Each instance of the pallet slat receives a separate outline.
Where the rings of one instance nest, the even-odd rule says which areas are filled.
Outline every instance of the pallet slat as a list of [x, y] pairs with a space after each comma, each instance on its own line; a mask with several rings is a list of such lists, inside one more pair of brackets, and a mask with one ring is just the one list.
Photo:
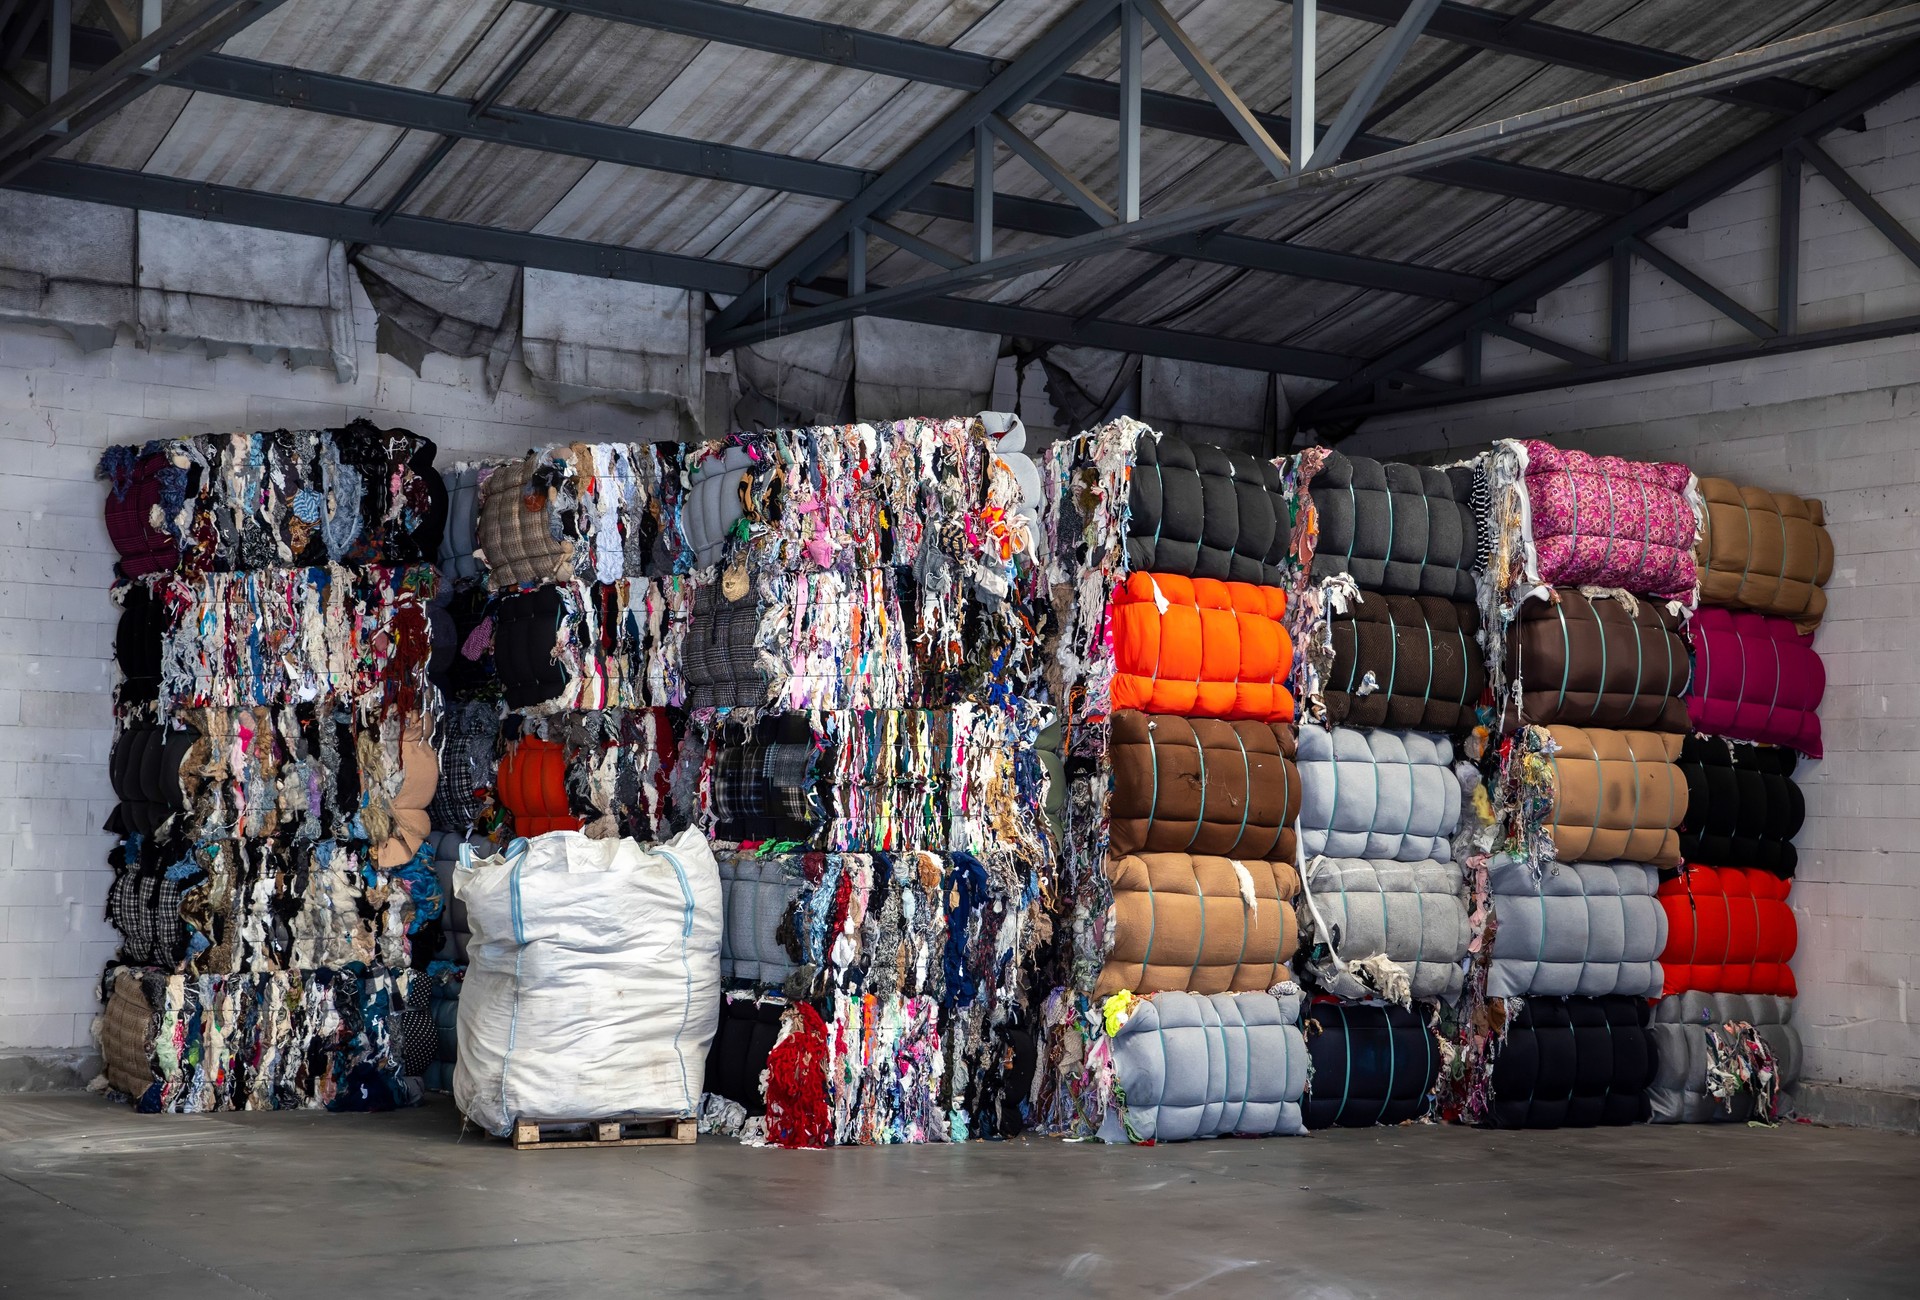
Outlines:
[[515, 1120], [511, 1140], [515, 1150], [539, 1150], [693, 1144], [697, 1139], [698, 1126], [694, 1119], [649, 1119], [616, 1118], [604, 1120]]

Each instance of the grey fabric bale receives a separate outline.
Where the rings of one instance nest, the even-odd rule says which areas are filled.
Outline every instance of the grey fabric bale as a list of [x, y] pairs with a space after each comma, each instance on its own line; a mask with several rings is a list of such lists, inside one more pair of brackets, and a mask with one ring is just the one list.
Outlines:
[[779, 936], [780, 928], [801, 888], [801, 880], [788, 875], [787, 864], [798, 859], [722, 854], [718, 856], [723, 903], [720, 962], [722, 978], [766, 985], [780, 985], [795, 969], [795, 963]]
[[1297, 761], [1304, 793], [1298, 828], [1305, 855], [1414, 862], [1452, 859], [1451, 837], [1460, 822], [1463, 792], [1452, 769], [1453, 749], [1448, 738], [1415, 732], [1367, 731], [1302, 724], [1299, 729]]
[[1803, 1047], [1797, 1030], [1790, 1022], [1794, 999], [1776, 996], [1689, 992], [1661, 999], [1655, 1009], [1652, 1031], [1657, 1046], [1658, 1066], [1650, 1093], [1653, 1123], [1743, 1122], [1754, 1116], [1755, 1098], [1746, 1093], [1733, 1097], [1730, 1105], [1708, 1093], [1709, 1036], [1730, 1021], [1752, 1024], [1775, 1056], [1783, 1092], [1797, 1084], [1803, 1068]]
[[[459, 862], [459, 848], [465, 837], [451, 832], [435, 830], [428, 835], [434, 857], [434, 868], [445, 902], [442, 927], [444, 943], [434, 959], [466, 963], [470, 931], [465, 904], [455, 894], [453, 888], [453, 873]], [[475, 841], [474, 849], [476, 856], [487, 856], [493, 849], [483, 841]]]
[[744, 514], [739, 495], [739, 483], [756, 463], [743, 446], [731, 446], [723, 455], [698, 462], [695, 476], [682, 499], [682, 524], [695, 569], [711, 566], [721, 558], [729, 532]]
[[1055, 845], [1064, 845], [1064, 820], [1067, 798], [1067, 785], [1063, 759], [1064, 729], [1062, 721], [1057, 716], [1054, 721], [1040, 730], [1036, 738], [1035, 750], [1048, 779], [1044, 810], [1052, 829]]
[[[1459, 994], [1463, 979], [1461, 964], [1471, 938], [1462, 869], [1450, 861], [1393, 862], [1321, 857], [1308, 862], [1305, 879], [1318, 932], [1317, 943], [1330, 944], [1341, 962], [1348, 964], [1381, 955], [1405, 969], [1411, 982], [1411, 996], [1417, 999], [1451, 998]], [[1364, 990], [1343, 988], [1333, 961], [1312, 963], [1315, 980], [1339, 996], [1365, 996]]]
[[1659, 959], [1667, 937], [1667, 915], [1657, 898], [1659, 870], [1637, 862], [1553, 864], [1537, 882], [1522, 862], [1496, 856], [1489, 869], [1492, 904], [1497, 924], [1487, 991], [1489, 996], [1659, 996], [1663, 977]]
[[452, 582], [476, 581], [485, 574], [485, 569], [477, 556], [481, 485], [490, 468], [468, 466], [442, 472], [448, 494], [448, 516], [437, 559], [443, 577]]
[[1275, 465], [1244, 453], [1148, 431], [1139, 437], [1130, 485], [1128, 556], [1131, 569], [1270, 585], [1281, 585], [1285, 578], [1281, 565], [1290, 551], [1289, 509]]
[[1293, 985], [1282, 985], [1279, 992], [1201, 995], [1165, 991], [1139, 1003], [1112, 1042], [1116, 1087], [1116, 1104], [1102, 1125], [1100, 1136], [1107, 1141], [1165, 1142], [1228, 1135], [1284, 1135], [1305, 1133], [1300, 1102], [1306, 1089], [1308, 1053], [1299, 1024], [1302, 995]]

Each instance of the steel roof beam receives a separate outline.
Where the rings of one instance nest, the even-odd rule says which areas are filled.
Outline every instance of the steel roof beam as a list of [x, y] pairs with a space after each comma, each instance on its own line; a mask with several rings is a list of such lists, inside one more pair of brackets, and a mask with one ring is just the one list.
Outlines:
[[[742, 310], [723, 313], [709, 328], [710, 347], [732, 348], [780, 330], [798, 330], [895, 306], [909, 298], [942, 295], [1178, 235], [1201, 231], [1272, 212], [1306, 197], [1347, 190], [1411, 172], [1432, 161], [1465, 157], [1494, 148], [1514, 145], [1803, 66], [1913, 39], [1920, 34], [1920, 3], [1731, 55], [1676, 72], [1552, 105], [1410, 145], [1393, 154], [1302, 173], [1218, 199], [1152, 214], [1137, 221], [1050, 243], [863, 296], [744, 325]], [[1879, 80], [1873, 73], [1856, 80], [1809, 115], [1847, 101]], [[1911, 79], [1920, 74], [1920, 60], [1909, 55], [1890, 60], [1894, 75]], [[1599, 257], [1610, 256], [1613, 244], [1628, 233], [1613, 223]], [[1421, 357], [1409, 364], [1404, 359], [1387, 369], [1415, 368], [1429, 358]], [[1515, 308], [1510, 306], [1488, 318], [1504, 320]]]
[[[1615, 247], [1627, 240], [1645, 238], [1778, 161], [1785, 151], [1835, 128], [1920, 80], [1920, 59], [1910, 47], [1838, 89], [1814, 107], [1778, 123], [1712, 161], [1636, 211], [1577, 240], [1520, 275], [1483, 301], [1454, 314], [1374, 359], [1359, 374], [1312, 399], [1299, 410], [1297, 424], [1303, 428], [1350, 419], [1383, 408], [1369, 399], [1375, 385], [1397, 372], [1416, 370], [1457, 347], [1470, 347], [1482, 331], [1611, 258]], [[1592, 366], [1579, 371], [1582, 382], [1616, 373], [1608, 366]], [[1470, 391], [1496, 396], [1493, 389], [1482, 387]]]
[[[759, 268], [687, 256], [657, 253], [472, 224], [398, 214], [379, 226], [379, 211], [50, 158], [23, 171], [8, 187], [29, 192], [377, 246], [384, 246], [729, 295], [744, 293], [759, 275]], [[1136, 353], [1335, 379], [1354, 373], [1360, 359], [1319, 351], [1221, 338], [1191, 332], [1102, 320], [1081, 321], [1065, 314], [956, 299], [911, 303], [893, 318], [1023, 336], [1049, 342], [1120, 349]]]
[[[526, 0], [543, 7], [856, 70], [975, 93], [985, 88], [1008, 62], [978, 54], [716, 0]], [[1630, 210], [1649, 197], [1646, 192], [1612, 182], [1501, 161], [1473, 159], [1417, 172], [1422, 180], [1514, 198], [1617, 215]], [[1242, 138], [1213, 102], [1145, 89], [1140, 96], [1141, 125], [1176, 134], [1240, 143]], [[1031, 96], [1030, 103], [1118, 122], [1122, 114], [1119, 84], [1069, 73]], [[1399, 149], [1405, 142], [1378, 134], [1358, 134], [1346, 151], [1350, 159]], [[1252, 119], [1275, 140], [1292, 139], [1292, 122], [1280, 114], [1255, 112]]]
[[[168, 80], [169, 84], [214, 95], [560, 155], [845, 201], [857, 196], [876, 174], [862, 169], [496, 105], [475, 116], [468, 101], [424, 91], [213, 54]], [[1459, 272], [1223, 233], [1211, 238], [1191, 236], [1165, 241], [1154, 249], [1193, 260], [1364, 288], [1464, 303], [1478, 300], [1497, 286], [1496, 281]], [[994, 198], [994, 222], [1000, 228], [1061, 237], [1094, 230], [1095, 223], [1072, 206], [999, 193]], [[972, 189], [935, 183], [903, 205], [902, 211], [965, 222], [974, 217]], [[76, 67], [110, 57], [117, 47], [104, 30], [74, 28]]]
[[[1445, 0], [1427, 21], [1423, 34], [1440, 40], [1629, 81], [1640, 80], [1693, 66], [1699, 61], [1677, 53], [1532, 20], [1511, 22], [1509, 15], [1452, 0]], [[1792, 114], [1810, 107], [1823, 95], [1819, 88], [1778, 77], [1716, 92], [1715, 98], [1774, 113]], [[1320, 11], [1388, 26], [1398, 23], [1410, 6], [1410, 0], [1319, 0]]]

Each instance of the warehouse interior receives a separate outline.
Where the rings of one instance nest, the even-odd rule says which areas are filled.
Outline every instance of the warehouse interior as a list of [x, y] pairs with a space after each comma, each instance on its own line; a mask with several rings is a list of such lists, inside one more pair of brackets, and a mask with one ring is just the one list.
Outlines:
[[[359, 1285], [497, 1294], [978, 1294], [1017, 1275], [1034, 1294], [1524, 1294], [1604, 1286], [1687, 1293], [1907, 1294], [1920, 1122], [1920, 856], [1911, 847], [1920, 746], [1920, 6], [1873, 0], [130, 0], [0, 1], [0, 527], [0, 1221], [16, 1226], [0, 1286], [27, 1295], [304, 1295]], [[596, 1021], [606, 951], [632, 963], [642, 1009]], [[587, 871], [605, 896], [525, 891]], [[315, 1209], [370, 1237], [343, 1256]]]

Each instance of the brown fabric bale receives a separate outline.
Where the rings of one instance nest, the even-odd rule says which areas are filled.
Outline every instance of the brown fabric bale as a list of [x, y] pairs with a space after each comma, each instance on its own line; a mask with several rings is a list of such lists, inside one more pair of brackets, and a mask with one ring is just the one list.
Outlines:
[[1677, 830], [1687, 811], [1688, 791], [1684, 775], [1676, 764], [1684, 740], [1679, 734], [1642, 731], [1616, 731], [1556, 725], [1547, 729], [1559, 751], [1553, 756], [1554, 794], [1552, 825], [1557, 857], [1564, 862], [1636, 861], [1662, 867], [1678, 867], [1682, 861]]
[[1256, 909], [1247, 908], [1234, 859], [1178, 853], [1149, 853], [1110, 859], [1108, 869], [1114, 896], [1114, 941], [1096, 986], [1097, 997], [1128, 988], [1142, 994], [1170, 990], [1202, 993], [1260, 991], [1285, 978], [1299, 941], [1292, 901], [1299, 893], [1299, 878], [1291, 862], [1238, 860], [1251, 878]]
[[1696, 559], [1701, 579], [1701, 602], [1707, 604], [1793, 618], [1800, 632], [1817, 629], [1827, 604], [1823, 588], [1833, 569], [1834, 547], [1824, 524], [1824, 509], [1820, 501], [1733, 483], [1723, 478], [1701, 478], [1697, 482], [1707, 510], [1696, 542]]
[[488, 566], [492, 587], [497, 591], [525, 584], [568, 581], [573, 571], [575, 542], [570, 538], [554, 538], [551, 533], [549, 492], [532, 486], [531, 481], [542, 462], [537, 456], [499, 466], [481, 487], [477, 552]]
[[122, 968], [116, 972], [109, 998], [100, 1022], [99, 1043], [108, 1083], [115, 1090], [137, 1099], [158, 1079], [152, 1064], [151, 1043], [155, 1011], [146, 997], [139, 975], [131, 969]]
[[1113, 714], [1111, 755], [1112, 785], [1109, 852], [1117, 857], [1145, 851], [1193, 853], [1290, 861], [1295, 857], [1295, 825], [1300, 811], [1301, 783], [1294, 761], [1295, 737], [1287, 726], [1251, 721], [1233, 722], [1122, 710]]
[[1691, 674], [1690, 652], [1681, 616], [1648, 597], [1624, 601], [1614, 597], [1588, 597], [1575, 588], [1559, 587], [1551, 600], [1524, 600], [1508, 636], [1507, 663], [1509, 674], [1521, 683], [1523, 693], [1517, 705], [1510, 694], [1504, 705], [1509, 729], [1521, 723], [1685, 732], [1690, 728], [1684, 696]]
[[1485, 671], [1477, 639], [1481, 621], [1473, 605], [1437, 597], [1364, 593], [1347, 613], [1333, 616], [1330, 626], [1335, 661], [1327, 676], [1323, 700], [1330, 724], [1453, 732], [1470, 730], [1475, 723], [1475, 707], [1485, 687]]

